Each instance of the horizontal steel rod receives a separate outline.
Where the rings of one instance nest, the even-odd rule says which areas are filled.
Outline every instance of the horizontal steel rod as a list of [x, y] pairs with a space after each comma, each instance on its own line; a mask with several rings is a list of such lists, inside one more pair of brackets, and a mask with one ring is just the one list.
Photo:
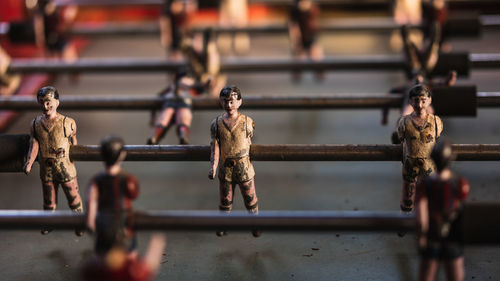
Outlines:
[[[227, 59], [222, 62], [221, 67], [221, 72], [283, 71], [306, 70], [329, 70], [333, 71], [360, 70], [402, 70], [406, 68], [406, 64], [403, 58], [397, 55], [369, 55], [365, 56], [344, 56], [328, 57], [320, 61], [285, 59], [265, 59], [261, 58], [245, 59]], [[89, 72], [127, 72], [150, 71], [166, 71], [171, 72], [176, 70], [185, 65], [184, 62], [176, 62], [166, 61], [162, 59], [103, 59], [81, 59], [73, 63], [68, 63], [55, 59], [14, 59], [7, 70], [11, 72], [22, 72], [26, 73], [41, 72], [46, 73]], [[500, 67], [500, 54], [469, 54], [469, 64], [474, 68], [479, 68], [488, 69]]]
[[[140, 35], [157, 35], [161, 31], [157, 22], [151, 22], [149, 23], [109, 23], [105, 24], [85, 23], [75, 24], [70, 31], [72, 35], [83, 36]], [[318, 28], [320, 32], [328, 33], [333, 32], [389, 32], [400, 29], [400, 25], [396, 24], [392, 17], [378, 17], [368, 18], [352, 18], [346, 19], [330, 20], [320, 23]], [[289, 32], [287, 23], [280, 23], [282, 24], [251, 25], [244, 27], [227, 27], [208, 25], [204, 26], [200, 25], [191, 27], [191, 31], [199, 32], [207, 28], [211, 29], [217, 33], [236, 33], [240, 32], [262, 34], [277, 34]], [[482, 27], [495, 28], [500, 26], [500, 17], [489, 15], [487, 16], [479, 16], [479, 21]], [[422, 28], [422, 26], [414, 25], [409, 28]]]
[[[401, 108], [403, 96], [399, 95], [378, 95], [358, 94], [356, 95], [304, 96], [249, 96], [244, 98], [244, 103], [242, 109], [259, 110], [274, 109], [272, 110], [303, 109], [367, 109], [390, 108]], [[77, 97], [71, 96], [61, 97], [61, 102], [60, 109], [65, 110], [147, 110], [160, 109], [167, 99], [159, 97], [125, 96], [93, 96]], [[0, 97], [0, 110], [40, 110], [35, 98], [21, 96], [15, 97]], [[500, 93], [496, 92], [477, 92], [477, 99], [478, 107], [496, 107], [500, 106]], [[192, 99], [192, 106], [193, 110], [216, 110], [221, 109], [218, 98], [212, 98], [200, 97]]]
[[[147, 212], [134, 212], [134, 228], [138, 230], [157, 230], [176, 231], [180, 230], [201, 231], [224, 229], [234, 231], [257, 229], [265, 231], [355, 231], [381, 232], [386, 231], [394, 232], [399, 231], [415, 231], [417, 227], [414, 216], [402, 214], [398, 211], [262, 211], [257, 215], [253, 215], [240, 211], [234, 211], [229, 215], [214, 211], [147, 211]], [[500, 204], [492, 204], [466, 203], [463, 209], [463, 220], [459, 223], [464, 235], [464, 242], [470, 244], [496, 244], [500, 242]], [[0, 229], [7, 230], [15, 230], [38, 229], [45, 227], [61, 229], [71, 229], [84, 226], [85, 214], [78, 214], [68, 211], [58, 211], [52, 212], [28, 210], [0, 210]]]
[[[338, 231], [342, 230], [353, 231], [388, 231], [415, 230], [415, 222], [413, 217], [395, 212], [351, 211], [262, 211], [257, 215], [253, 215], [240, 211], [234, 211], [229, 215], [214, 211], [149, 211], [147, 212], [136, 212], [134, 216], [134, 223], [135, 229], [142, 230], [215, 230], [221, 227], [228, 230], [249, 230], [256, 227], [262, 230], [291, 231], [314, 231], [323, 230]], [[58, 211], [54, 212], [23, 210], [16, 211], [2, 210], [0, 214], [0, 229], [38, 229], [42, 227], [49, 227], [66, 229], [84, 226], [84, 214], [76, 214], [69, 211]]]
[[[252, 161], [402, 161], [402, 149], [401, 145], [364, 145], [346, 144], [348, 145], [322, 144], [303, 145], [297, 144], [261, 145], [251, 144], [250, 155]], [[128, 145], [124, 147], [127, 152], [126, 161], [209, 161], [210, 146], [192, 145]], [[457, 156], [456, 161], [500, 161], [500, 144], [456, 144], [452, 146]], [[70, 151], [71, 158], [75, 161], [101, 161], [100, 150], [99, 145], [78, 145], [72, 147]]]
[[[85, 6], [113, 6], [136, 5], [161, 5], [165, 2], [162, 0], [125, 0], [127, 1], [119, 0], [54, 0], [54, 3], [58, 6], [74, 5]], [[320, 5], [326, 5], [341, 8], [356, 8], [387, 9], [393, 6], [393, 1], [389, 0], [362, 0], [358, 1], [348, 0], [315, 0], [316, 3]], [[447, 3], [451, 9], [459, 9], [468, 8], [466, 9], [480, 8], [485, 9], [498, 7], [498, 2], [494, 0], [448, 0]], [[256, 4], [263, 4], [276, 6], [291, 5], [294, 0], [249, 0], [249, 3]]]

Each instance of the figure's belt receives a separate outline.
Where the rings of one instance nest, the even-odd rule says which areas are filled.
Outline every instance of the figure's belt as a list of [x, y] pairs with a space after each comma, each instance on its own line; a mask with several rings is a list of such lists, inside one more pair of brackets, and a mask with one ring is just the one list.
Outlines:
[[224, 163], [224, 167], [228, 167], [231, 168], [236, 166], [237, 162], [241, 159], [248, 157], [250, 156], [247, 153], [246, 155], [235, 157], [229, 157], [225, 158]]

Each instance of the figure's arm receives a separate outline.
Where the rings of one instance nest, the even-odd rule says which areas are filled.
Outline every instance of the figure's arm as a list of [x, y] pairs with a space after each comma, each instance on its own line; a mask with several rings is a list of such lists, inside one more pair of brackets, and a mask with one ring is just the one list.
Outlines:
[[73, 119], [71, 122], [71, 128], [72, 132], [71, 137], [70, 135], [72, 145], [77, 145], [77, 140], [76, 136], [77, 128], [76, 123]]
[[300, 45], [297, 43], [301, 41], [300, 40], [301, 33], [300, 35], [300, 30], [297, 23], [292, 21], [290, 21], [288, 25], [289, 37], [290, 42], [291, 46], [292, 52], [296, 52]]
[[400, 117], [397, 123], [397, 131], [398, 137], [401, 143], [405, 142], [404, 141], [405, 129], [404, 122], [404, 118]]
[[167, 244], [165, 236], [161, 234], [153, 234], [151, 237], [148, 248], [143, 258], [144, 262], [152, 275], [155, 275], [159, 267], [161, 258], [163, 254], [166, 244]]
[[89, 187], [88, 199], [87, 206], [87, 210], [86, 223], [87, 227], [90, 231], [95, 232], [96, 228], [96, 227], [95, 223], [97, 214], [98, 206], [98, 200], [99, 196], [97, 187], [96, 182], [92, 181]]
[[220, 56], [217, 50], [217, 48], [216, 43], [212, 41], [208, 44], [207, 48], [208, 62], [207, 68], [207, 72], [212, 75], [216, 75], [219, 73], [220, 67]]
[[424, 198], [420, 198], [417, 202], [416, 209], [417, 226], [417, 230], [418, 244], [420, 248], [426, 247], [427, 242], [426, 237], [428, 231], [429, 225], [428, 203], [428, 199], [426, 197], [422, 197]]
[[444, 128], [442, 120], [437, 116], [435, 114], [436, 119], [437, 131], [437, 137], [438, 139], [441, 135]]
[[139, 184], [137, 180], [134, 176], [130, 175], [127, 182], [127, 194], [130, 199], [135, 199], [138, 197], [139, 193]]
[[217, 120], [214, 120], [214, 122], [212, 122], [211, 129], [211, 141], [210, 145], [211, 149], [210, 158], [210, 169], [208, 177], [211, 179], [214, 179], [216, 174], [217, 169], [220, 155], [220, 150], [218, 140], [217, 141], [216, 124]]
[[431, 73], [435, 67], [437, 63], [439, 56], [440, 47], [441, 35], [441, 27], [438, 22], [436, 22], [433, 27], [433, 34], [432, 39], [428, 48], [426, 51], [426, 58], [425, 67], [426, 73]]
[[44, 48], [45, 44], [45, 31], [43, 16], [38, 10], [36, 13], [35, 11], [34, 19], [33, 24], [34, 22], [35, 41], [38, 48]]
[[171, 39], [171, 25], [169, 16], [163, 15], [162, 15], [159, 20], [160, 30], [160, 42], [162, 47], [167, 48], [170, 46], [172, 40]]
[[24, 173], [28, 174], [31, 170], [33, 164], [38, 154], [39, 147], [39, 143], [38, 142], [34, 136], [34, 130], [33, 126], [31, 126], [30, 135], [30, 141], [29, 148], [27, 156], [27, 159], [23, 168]]

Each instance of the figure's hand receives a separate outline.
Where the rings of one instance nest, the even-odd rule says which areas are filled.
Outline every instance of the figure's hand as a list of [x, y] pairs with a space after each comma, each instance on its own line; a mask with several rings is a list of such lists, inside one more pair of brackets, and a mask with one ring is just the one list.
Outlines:
[[420, 249], [422, 249], [426, 247], [427, 247], [427, 240], [425, 236], [426, 235], [419, 235], [418, 240], [418, 245]]
[[29, 162], [26, 162], [23, 167], [23, 171], [27, 176], [30, 173], [32, 166], [33, 165], [29, 164]]
[[214, 169], [212, 168], [211, 168], [208, 175], [209, 179], [211, 179], [211, 180], [215, 179], [215, 174], [216, 174]]

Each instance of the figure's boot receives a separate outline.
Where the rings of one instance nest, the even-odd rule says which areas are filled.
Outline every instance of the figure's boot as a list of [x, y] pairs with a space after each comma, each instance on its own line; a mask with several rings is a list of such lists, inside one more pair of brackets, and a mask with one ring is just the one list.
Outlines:
[[184, 145], [189, 144], [189, 128], [187, 125], [183, 124], [179, 124], [177, 128], [177, 131], [179, 139], [181, 145]]
[[169, 128], [169, 126], [166, 127], [162, 125], [158, 124], [157, 126], [156, 124], [153, 135], [149, 139], [148, 137], [147, 144], [150, 145], [157, 145], [164, 136], [168, 130]]

